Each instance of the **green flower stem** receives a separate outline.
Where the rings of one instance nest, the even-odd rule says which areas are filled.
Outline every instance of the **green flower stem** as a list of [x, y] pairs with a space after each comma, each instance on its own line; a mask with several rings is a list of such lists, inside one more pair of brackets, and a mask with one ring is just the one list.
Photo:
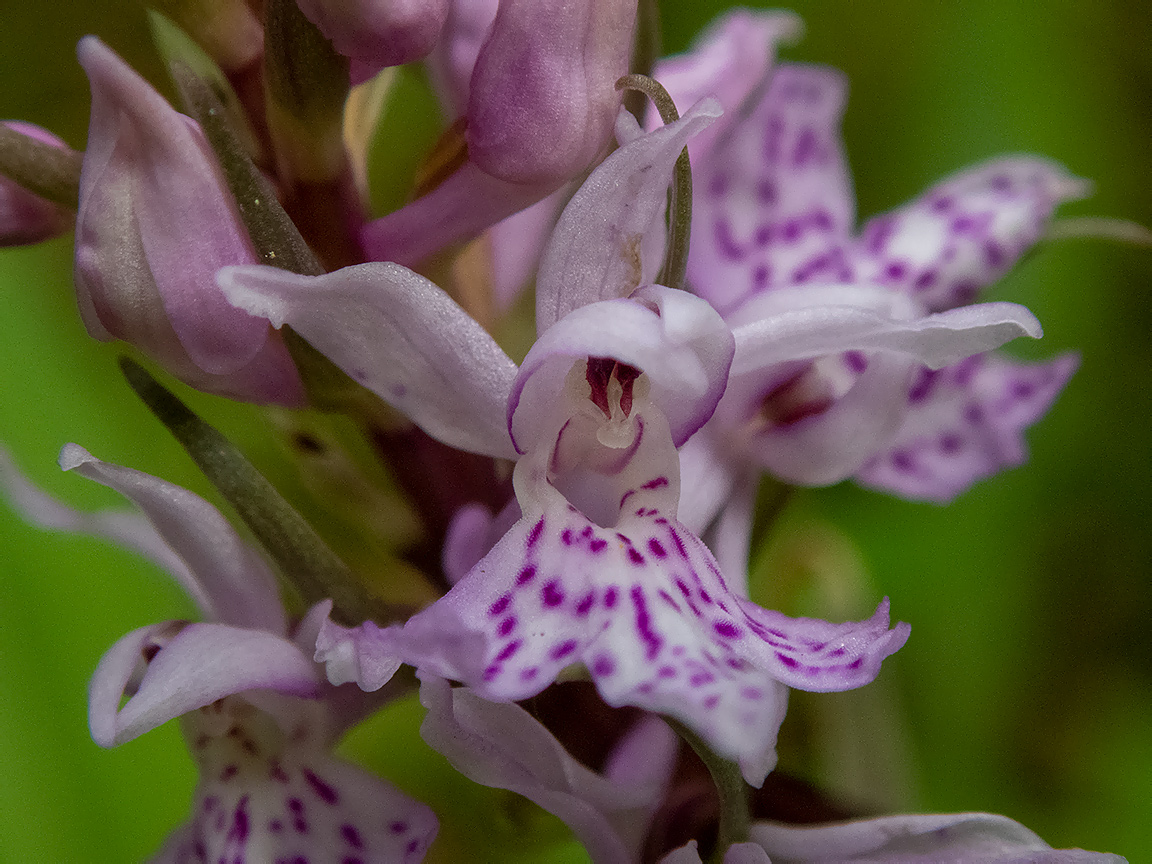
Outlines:
[[692, 748], [708, 768], [718, 793], [720, 804], [720, 820], [716, 845], [709, 859], [709, 864], [721, 864], [728, 848], [733, 844], [749, 840], [750, 817], [747, 787], [737, 764], [719, 756], [696, 734], [678, 721], [665, 718], [669, 724]]
[[76, 209], [78, 205], [80, 172], [83, 154], [68, 148], [61, 148], [36, 140], [0, 123], [0, 173], [29, 191], [57, 204]]
[[[692, 213], [692, 177], [688, 151], [685, 147], [675, 163], [673, 182], [669, 192], [668, 213], [668, 234], [664, 260], [656, 280], [659, 284], [678, 289], [685, 287]], [[643, 75], [627, 75], [617, 81], [616, 89], [640, 90], [651, 99], [658, 110], [665, 126], [680, 119], [675, 104], [665, 89], [655, 80]]]
[[380, 624], [405, 619], [413, 610], [387, 603], [368, 592], [363, 584], [327, 545], [311, 526], [225, 436], [197, 415], [134, 361], [121, 357], [121, 368], [131, 387], [187, 451], [206, 476], [233, 507], [278, 566], [282, 574], [309, 606], [327, 597], [334, 601], [333, 617], [351, 626], [370, 618]]

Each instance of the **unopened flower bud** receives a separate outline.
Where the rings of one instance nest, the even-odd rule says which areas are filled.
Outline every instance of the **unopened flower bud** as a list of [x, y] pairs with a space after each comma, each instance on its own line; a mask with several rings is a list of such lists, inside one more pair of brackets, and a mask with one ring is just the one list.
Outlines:
[[[577, 3], [560, 0], [501, 0], [488, 36], [478, 54], [470, 80], [464, 130], [467, 159], [437, 187], [405, 207], [366, 226], [360, 238], [370, 258], [414, 266], [448, 245], [467, 239], [554, 192], [583, 173], [608, 151], [620, 98], [614, 83], [628, 71], [637, 7], [637, 0], [593, 0]], [[449, 58], [447, 81], [452, 84], [460, 78], [460, 64], [450, 48], [439, 50]], [[455, 86], [449, 98], [460, 97]], [[472, 34], [464, 27], [461, 36]]]
[[381, 68], [409, 63], [427, 56], [435, 44], [448, 12], [449, 0], [298, 0], [299, 8], [331, 42], [336, 50], [353, 61], [353, 77], [361, 81]]
[[295, 405], [303, 401], [302, 385], [285, 345], [266, 323], [230, 306], [216, 286], [214, 273], [224, 265], [258, 261], [210, 149], [196, 123], [172, 109], [158, 93], [98, 39], [87, 36], [78, 46], [79, 60], [89, 76], [92, 92], [91, 125], [81, 177], [74, 274], [81, 315], [90, 334], [103, 340], [121, 339], [134, 345], [184, 381], [206, 391], [250, 401]]
[[620, 98], [613, 85], [628, 70], [636, 11], [636, 0], [592, 0], [576, 4], [565, 0], [502, 0], [489, 37], [477, 59], [470, 86], [467, 137], [470, 159], [488, 174], [516, 183], [547, 183], [559, 185], [586, 168], [604, 150], [610, 138]]
[[[66, 232], [71, 228], [73, 215], [69, 209], [38, 195], [0, 173], [0, 247], [37, 243]], [[17, 121], [6, 121], [0, 125], [35, 140], [68, 151], [67, 145], [53, 134], [37, 126]]]

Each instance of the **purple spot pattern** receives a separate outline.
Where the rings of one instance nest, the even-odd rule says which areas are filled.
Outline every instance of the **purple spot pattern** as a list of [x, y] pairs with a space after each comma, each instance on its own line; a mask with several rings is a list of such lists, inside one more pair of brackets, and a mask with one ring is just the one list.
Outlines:
[[834, 70], [778, 63], [769, 88], [751, 114], [736, 125], [714, 151], [693, 158], [702, 180], [694, 202], [697, 216], [688, 276], [695, 290], [725, 315], [754, 293], [790, 285], [835, 282], [867, 282], [885, 285], [914, 296], [929, 311], [939, 311], [974, 302], [981, 288], [1002, 277], [1041, 236], [1057, 204], [1082, 195], [1086, 187], [1053, 162], [1031, 157], [1001, 158], [950, 177], [908, 205], [873, 219], [853, 238], [854, 204], [839, 128], [845, 97], [844, 82]]
[[992, 353], [974, 357], [936, 372], [924, 372], [911, 386], [909, 413], [891, 448], [870, 460], [855, 478], [864, 485], [896, 493], [902, 497], [946, 503], [978, 481], [1026, 460], [1025, 430], [1045, 414], [1075, 370], [1078, 360], [1071, 354], [1040, 364], [1020, 363]]
[[[169, 838], [164, 859], [179, 864], [209, 864], [262, 861], [278, 864], [315, 864], [322, 861], [360, 862], [390, 861], [418, 864], [436, 834], [437, 822], [431, 811], [365, 771], [328, 755], [320, 732], [310, 730], [306, 722], [286, 735], [272, 718], [241, 699], [228, 697], [185, 716], [201, 773], [192, 818]], [[313, 702], [307, 710], [322, 708]]]
[[[906, 624], [889, 631], [886, 603], [870, 621], [838, 625], [783, 616], [760, 609], [731, 592], [706, 546], [683, 525], [662, 515], [672, 506], [670, 485], [654, 479], [631, 488], [619, 522], [609, 529], [593, 523], [559, 497], [543, 518], [545, 526], [529, 544], [541, 517], [527, 514], [447, 596], [409, 621], [405, 631], [409, 662], [474, 688], [482, 697], [503, 701], [526, 699], [546, 688], [567, 665], [583, 663], [609, 705], [633, 705], [681, 718], [729, 757], [756, 760], [770, 752], [781, 717], [780, 682], [812, 690], [842, 690], [862, 685], [876, 677], [882, 659], [904, 644]], [[518, 574], [531, 568], [537, 575], [530, 583], [518, 584]], [[518, 623], [507, 633], [500, 622], [511, 614]]]
[[912, 295], [930, 311], [941, 311], [974, 302], [980, 289], [1002, 277], [1040, 238], [1056, 205], [1082, 194], [1084, 186], [1055, 164], [1038, 158], [1014, 157], [996, 160], [961, 173], [943, 181], [906, 206], [868, 222], [852, 251], [853, 261], [858, 279], [878, 282]]
[[849, 180], [838, 131], [846, 87], [840, 74], [828, 68], [779, 64], [765, 96], [748, 119], [734, 126], [718, 152], [705, 155], [697, 169], [702, 178], [695, 200], [693, 254], [689, 263], [689, 278], [697, 292], [724, 314], [755, 293], [794, 283], [849, 279], [851, 275], [846, 243], [854, 219]]

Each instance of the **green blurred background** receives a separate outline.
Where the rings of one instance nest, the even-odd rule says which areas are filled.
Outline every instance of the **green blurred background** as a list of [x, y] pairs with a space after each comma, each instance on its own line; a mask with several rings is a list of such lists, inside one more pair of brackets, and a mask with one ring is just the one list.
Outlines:
[[[948, 508], [903, 503], [849, 487], [800, 494], [789, 507], [773, 542], [757, 556], [757, 590], [806, 610], [846, 609], [852, 616], [890, 594], [895, 617], [913, 623], [913, 635], [868, 696], [794, 700], [781, 758], [868, 805], [1003, 812], [1027, 824], [1053, 844], [1117, 851], [1136, 861], [1152, 860], [1152, 604], [1149, 593], [1152, 388], [1149, 303], [1152, 252], [1099, 242], [1069, 241], [1042, 249], [994, 289], [993, 297], [1026, 303], [1046, 326], [1042, 343], [1012, 347], [1028, 358], [1079, 349], [1084, 363], [1055, 409], [1031, 434], [1032, 463], [979, 486]], [[1152, 224], [1152, 6], [1138, 0], [1093, 3], [982, 0], [954, 3], [812, 1], [793, 6], [807, 22], [807, 36], [783, 56], [837, 65], [853, 82], [845, 130], [862, 218], [896, 205], [946, 173], [1002, 152], [1041, 152], [1096, 182], [1095, 197], [1063, 208], [1062, 215], [1101, 214]], [[174, 723], [107, 753], [90, 742], [85, 721], [86, 682], [100, 655], [127, 630], [158, 620], [193, 615], [190, 605], [163, 576], [126, 554], [96, 542], [42, 534], [0, 511], [0, 862], [120, 862], [142, 860], [183, 817], [195, 777]], [[37, 483], [80, 507], [114, 506], [117, 496], [56, 470], [54, 459], [64, 441], [78, 441], [96, 454], [206, 492], [204, 480], [123, 386], [115, 369], [116, 348], [86, 339], [70, 291], [69, 239], [0, 255], [0, 438]], [[95, 31], [156, 82], [163, 79], [138, 6], [62, 0], [49, 7], [4, 8], [0, 30], [0, 117], [31, 119], [81, 147], [86, 136], [87, 85], [74, 59], [75, 41]], [[440, 860], [464, 860], [464, 849], [486, 849], [475, 860], [537, 860], [525, 844], [529, 825], [558, 859], [581, 860], [555, 824], [460, 780], [418, 741], [419, 710], [405, 703], [355, 734], [347, 749], [441, 811], [445, 827]], [[275, 474], [284, 462], [272, 439], [245, 421], [245, 411], [204, 400], [196, 402]], [[679, 51], [724, 5], [663, 0], [666, 50]], [[850, 769], [815, 765], [803, 755], [823, 743], [845, 748]]]

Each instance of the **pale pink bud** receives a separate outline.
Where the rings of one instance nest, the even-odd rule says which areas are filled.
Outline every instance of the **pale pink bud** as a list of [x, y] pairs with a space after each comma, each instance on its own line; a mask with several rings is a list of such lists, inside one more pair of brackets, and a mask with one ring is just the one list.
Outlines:
[[470, 85], [467, 136], [470, 159], [487, 174], [517, 183], [554, 183], [556, 187], [589, 166], [608, 145], [620, 99], [614, 83], [629, 71], [637, 0], [502, 0], [492, 30], [476, 61]]
[[143, 79], [94, 36], [84, 38], [78, 46], [78, 56], [91, 82], [92, 104], [89, 138], [81, 175], [74, 275], [80, 312], [89, 333], [99, 339], [121, 339], [136, 346], [174, 374], [199, 389], [249, 401], [299, 404], [304, 400], [301, 382], [283, 341], [266, 322], [232, 307], [216, 286], [215, 273], [222, 265], [258, 263], [215, 159], [197, 123], [177, 112]]
[[[64, 233], [72, 227], [73, 215], [70, 210], [37, 195], [4, 176], [0, 174], [0, 246], [14, 246], [37, 243]], [[67, 150], [67, 145], [55, 135], [35, 125], [18, 121], [4, 121], [3, 125], [15, 131], [40, 141]]]
[[448, 12], [449, 0], [297, 0], [301, 11], [328, 38], [339, 53], [361, 63], [373, 70], [411, 62], [426, 57], [436, 43]]

